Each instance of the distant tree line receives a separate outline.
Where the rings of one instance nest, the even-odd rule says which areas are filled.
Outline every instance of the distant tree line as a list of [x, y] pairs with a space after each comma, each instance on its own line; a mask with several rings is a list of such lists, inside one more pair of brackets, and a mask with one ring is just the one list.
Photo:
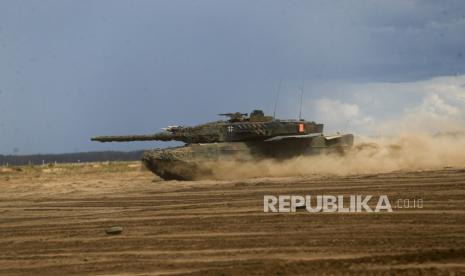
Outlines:
[[140, 151], [123, 152], [117, 151], [89, 152], [77, 153], [53, 154], [20, 155], [0, 155], [0, 165], [14, 165], [12, 166], [21, 165], [29, 165], [27, 164], [39, 165], [53, 163], [66, 163], [89, 162], [119, 161], [133, 161], [140, 160], [143, 152], [142, 150]]

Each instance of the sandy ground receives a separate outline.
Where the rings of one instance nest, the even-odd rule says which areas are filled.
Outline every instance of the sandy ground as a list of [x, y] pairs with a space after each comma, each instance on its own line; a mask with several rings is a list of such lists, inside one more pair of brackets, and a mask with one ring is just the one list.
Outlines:
[[[161, 274], [234, 275], [257, 274], [336, 274], [377, 275], [394, 274], [423, 275], [427, 274], [450, 275], [465, 273], [465, 169], [452, 169], [343, 176], [309, 176], [278, 178], [259, 178], [237, 181], [166, 182], [158, 180], [150, 173], [139, 168], [138, 164], [123, 163], [114, 168], [110, 165], [24, 168], [20, 171], [4, 168], [0, 170], [0, 274], [29, 274], [44, 275], [91, 274], [95, 275], [120, 274], [156, 275]], [[329, 194], [388, 195], [395, 209], [393, 213], [312, 214], [302, 211], [292, 214], [263, 213], [263, 195], [273, 195], [286, 194], [304, 195]], [[396, 209], [396, 199], [424, 199], [424, 208]], [[107, 236], [104, 230], [113, 225], [125, 227], [123, 233], [117, 236]]]

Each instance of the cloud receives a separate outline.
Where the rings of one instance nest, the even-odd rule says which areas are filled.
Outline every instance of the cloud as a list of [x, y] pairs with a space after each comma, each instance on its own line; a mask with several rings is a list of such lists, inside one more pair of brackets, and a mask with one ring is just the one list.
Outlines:
[[312, 110], [314, 110], [314, 119], [320, 122], [324, 122], [326, 125], [326, 129], [331, 132], [338, 131], [349, 131], [349, 126], [360, 128], [372, 127], [373, 119], [361, 113], [360, 106], [357, 104], [342, 102], [341, 100], [335, 99], [322, 98], [314, 101]]
[[447, 118], [455, 117], [461, 114], [461, 112], [459, 108], [455, 106], [450, 103], [446, 102], [446, 100], [436, 93], [432, 93], [425, 97], [422, 102], [418, 107], [413, 110], [413, 112], [430, 114], [436, 117], [440, 117]]
[[465, 76], [454, 76], [452, 77], [440, 77], [422, 81], [390, 83], [342, 83], [323, 86], [327, 89], [330, 85], [333, 93], [330, 98], [326, 97], [319, 98], [311, 101], [311, 112], [307, 113], [307, 117], [316, 119], [321, 122], [325, 123], [328, 129], [367, 135], [390, 135], [408, 132], [427, 132], [432, 133], [458, 131], [465, 131]]
[[380, 123], [377, 130], [381, 133], [387, 134], [413, 132], [441, 133], [448, 132], [465, 132], [465, 114], [460, 107], [456, 99], [450, 97], [450, 95], [445, 96], [440, 94], [432, 93], [427, 93], [421, 102], [413, 108], [406, 110], [401, 118], [393, 120], [388, 120]]
[[380, 128], [383, 132], [387, 132], [387, 126], [397, 125], [396, 132], [408, 132], [410, 131], [435, 133], [446, 132], [463, 132], [465, 129], [465, 114], [464, 110], [465, 104], [464, 98], [465, 94], [465, 79], [463, 75], [457, 77], [448, 77], [436, 78], [426, 81], [413, 83], [412, 87], [418, 86], [418, 91], [420, 102], [413, 107], [405, 108], [400, 118], [396, 120], [389, 120], [380, 124]]
[[318, 113], [324, 115], [326, 120], [332, 122], [344, 120], [352, 119], [359, 116], [360, 111], [358, 105], [354, 104], [344, 103], [338, 100], [334, 100], [323, 98], [315, 101], [315, 108]]

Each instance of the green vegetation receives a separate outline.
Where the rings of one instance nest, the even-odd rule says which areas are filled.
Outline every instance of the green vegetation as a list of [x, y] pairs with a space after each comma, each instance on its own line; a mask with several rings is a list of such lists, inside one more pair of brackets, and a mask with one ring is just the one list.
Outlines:
[[6, 166], [7, 164], [11, 166], [34, 165], [42, 165], [50, 163], [77, 163], [94, 162], [117, 161], [137, 161], [141, 158], [143, 151], [120, 152], [116, 151], [105, 151], [103, 152], [90, 152], [76, 153], [54, 154], [21, 155], [0, 155], [0, 165]]
[[102, 162], [80, 163], [64, 163], [60, 164], [50, 163], [42, 165], [35, 165], [11, 166], [0, 166], [0, 175], [8, 177], [18, 175], [24, 175], [26, 174], [39, 176], [42, 175], [63, 175], [71, 173], [76, 174], [108, 173], [117, 172], [123, 172], [138, 171], [144, 169], [140, 161], [112, 161], [110, 162]]

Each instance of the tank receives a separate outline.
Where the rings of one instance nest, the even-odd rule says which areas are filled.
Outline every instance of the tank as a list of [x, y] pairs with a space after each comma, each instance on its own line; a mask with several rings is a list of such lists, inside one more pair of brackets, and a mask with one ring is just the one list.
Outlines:
[[265, 114], [260, 110], [255, 110], [250, 114], [237, 112], [221, 114], [226, 119], [190, 127], [180, 126], [169, 126], [158, 133], [146, 135], [100, 136], [91, 138], [92, 141], [107, 142], [156, 141], [178, 141], [183, 142], [185, 146], [160, 149], [147, 150], [142, 157], [142, 161], [147, 168], [155, 174], [166, 180], [193, 180], [201, 178], [207, 178], [213, 174], [212, 169], [208, 165], [222, 160], [231, 161], [242, 161], [261, 160], [269, 158], [282, 160], [299, 156], [336, 152], [342, 153], [353, 146], [354, 138], [352, 134], [323, 135], [323, 124], [302, 120], [279, 120]]

